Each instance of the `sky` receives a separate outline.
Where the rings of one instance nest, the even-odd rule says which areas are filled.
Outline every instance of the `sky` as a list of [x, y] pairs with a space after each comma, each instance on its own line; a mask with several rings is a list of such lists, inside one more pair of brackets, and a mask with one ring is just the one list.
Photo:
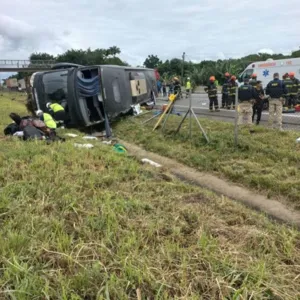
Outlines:
[[181, 56], [185, 51], [187, 60], [200, 61], [205, 59], [234, 58], [261, 51], [288, 53], [292, 50], [298, 50], [300, 45], [300, 9], [299, 0], [261, 0], [257, 2], [250, 0], [229, 1], [213, 0], [191, 0], [187, 1], [177, 0], [88, 0], [84, 1], [80, 0], [11, 0], [5, 1], [5, 5], [1, 5], [0, 16], [0, 59], [27, 59], [32, 52], [47, 52], [53, 54], [61, 53], [71, 48], [106, 48], [116, 45], [122, 50], [121, 58], [132, 65], [142, 65], [148, 54], [156, 54], [163, 60]]

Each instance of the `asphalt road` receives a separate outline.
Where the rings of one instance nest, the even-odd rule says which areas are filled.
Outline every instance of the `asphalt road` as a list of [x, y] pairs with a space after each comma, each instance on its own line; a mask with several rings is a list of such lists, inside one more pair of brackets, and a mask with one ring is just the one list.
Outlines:
[[[191, 100], [194, 111], [199, 117], [204, 117], [216, 120], [231, 122], [234, 122], [235, 116], [235, 110], [220, 109], [222, 110], [219, 112], [209, 112], [209, 101], [207, 95], [202, 93], [191, 94]], [[289, 114], [283, 114], [283, 128], [288, 129], [293, 129], [300, 130], [300, 113], [291, 113]], [[175, 106], [175, 110], [179, 112], [186, 112], [188, 108], [189, 104], [189, 99], [186, 99], [184, 94], [184, 98], [182, 99], [176, 100]], [[262, 116], [261, 125], [267, 125], [268, 115], [269, 115], [268, 111], [263, 111]], [[165, 98], [158, 98], [157, 101], [159, 103], [165, 103], [169, 100], [166, 96]], [[219, 104], [221, 107], [221, 94], [218, 95]]]

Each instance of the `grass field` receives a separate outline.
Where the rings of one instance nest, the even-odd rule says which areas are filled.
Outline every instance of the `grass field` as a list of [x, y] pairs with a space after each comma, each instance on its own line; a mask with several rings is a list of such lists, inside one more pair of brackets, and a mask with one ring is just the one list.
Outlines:
[[149, 150], [166, 156], [202, 171], [206, 171], [242, 184], [283, 202], [296, 209], [300, 209], [300, 145], [295, 142], [300, 133], [294, 132], [279, 132], [259, 127], [254, 135], [244, 130], [239, 136], [239, 148], [235, 149], [233, 135], [233, 125], [225, 122], [213, 121], [206, 119], [201, 120], [202, 126], [206, 129], [211, 140], [207, 145], [193, 119], [192, 142], [188, 137], [188, 119], [184, 124], [179, 134], [174, 136], [174, 130], [178, 127], [181, 117], [171, 116], [166, 126], [166, 131], [164, 135], [159, 131], [153, 132], [152, 129], [155, 121], [146, 125], [141, 125], [141, 120], [152, 116], [150, 115], [133, 119], [129, 118], [116, 124], [115, 133], [124, 139], [138, 144]]
[[[60, 144], [47, 145], [42, 142], [24, 142], [2, 136], [0, 147], [1, 170], [0, 175], [0, 220], [1, 224], [0, 245], [0, 299], [172, 299], [300, 299], [300, 235], [298, 231], [270, 222], [267, 218], [225, 198], [199, 188], [180, 182], [168, 174], [166, 170], [159, 170], [144, 166], [127, 155], [114, 153], [110, 147], [99, 143], [91, 150], [73, 148], [73, 140]], [[21, 103], [2, 96], [0, 100], [0, 117], [1, 129], [10, 122], [7, 116], [11, 111], [25, 113]], [[128, 122], [127, 127], [133, 126]]]

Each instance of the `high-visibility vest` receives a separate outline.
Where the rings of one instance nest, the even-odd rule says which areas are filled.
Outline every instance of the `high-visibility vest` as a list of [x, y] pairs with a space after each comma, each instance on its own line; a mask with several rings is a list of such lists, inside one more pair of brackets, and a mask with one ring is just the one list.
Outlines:
[[189, 81], [187, 81], [186, 85], [186, 89], [191, 89], [191, 82]]
[[43, 116], [44, 122], [48, 128], [52, 129], [56, 129], [57, 128], [57, 124], [56, 123], [53, 119], [51, 115], [46, 113], [43, 113]]
[[64, 109], [61, 105], [57, 103], [52, 103], [54, 104], [50, 104], [50, 107], [53, 111], [55, 113], [59, 111], [63, 111]]

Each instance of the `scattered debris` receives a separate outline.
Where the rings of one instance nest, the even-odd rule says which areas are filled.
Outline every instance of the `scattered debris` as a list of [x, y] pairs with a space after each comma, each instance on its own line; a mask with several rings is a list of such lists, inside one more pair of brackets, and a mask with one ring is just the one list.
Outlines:
[[110, 141], [102, 141], [103, 144], [109, 145], [113, 144], [112, 143], [111, 139]]
[[94, 147], [94, 145], [92, 144], [84, 144], [74, 143], [74, 146], [77, 148], [85, 148], [90, 149]]
[[97, 137], [93, 136], [85, 136], [81, 138], [84, 138], [82, 139], [89, 140], [97, 140]]
[[142, 113], [140, 104], [136, 104], [138, 105], [133, 105], [131, 106], [133, 111], [133, 115], [135, 116], [136, 115], [140, 115]]
[[163, 166], [149, 159], [145, 158], [144, 157], [141, 161], [144, 163], [148, 163], [153, 166], [158, 168]]
[[120, 144], [114, 144], [113, 149], [115, 152], [120, 153], [126, 153], [127, 151], [127, 150], [124, 145]]
[[24, 136], [24, 132], [22, 131], [18, 131], [14, 133], [13, 136], [22, 137]]
[[77, 134], [67, 133], [66, 132], [65, 136], [72, 137], [74, 138], [78, 136]]
[[296, 143], [300, 143], [300, 137], [296, 139]]

